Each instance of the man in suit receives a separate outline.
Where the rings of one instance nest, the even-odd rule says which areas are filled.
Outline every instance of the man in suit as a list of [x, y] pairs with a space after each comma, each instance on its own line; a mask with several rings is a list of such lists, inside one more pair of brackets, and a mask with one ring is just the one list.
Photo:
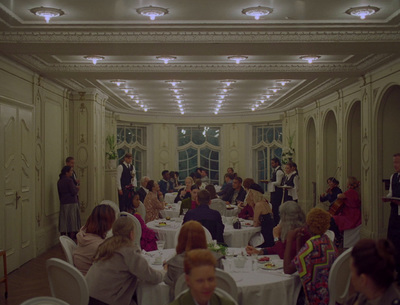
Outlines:
[[119, 205], [120, 211], [127, 211], [127, 207], [130, 206], [129, 200], [129, 194], [132, 188], [136, 186], [135, 182], [135, 168], [132, 164], [132, 154], [126, 153], [124, 157], [124, 160], [117, 168], [116, 182], [118, 190], [119, 200]]
[[233, 183], [234, 175], [229, 173], [226, 173], [224, 177], [225, 181], [225, 183], [220, 192], [218, 192], [219, 197], [223, 200], [225, 201], [229, 201], [233, 191]]
[[146, 196], [149, 191], [146, 187], [148, 182], [151, 179], [147, 176], [143, 176], [140, 181], [140, 187], [138, 191], [140, 201], [143, 203]]
[[194, 220], [200, 222], [203, 226], [209, 230], [212, 236], [213, 240], [217, 240], [217, 242], [222, 243], [224, 242], [223, 235], [224, 230], [224, 226], [221, 215], [218, 211], [210, 209], [211, 199], [210, 193], [206, 190], [201, 190], [197, 196], [198, 207], [195, 209], [189, 210], [185, 215], [183, 223], [184, 223], [190, 220]]
[[226, 200], [226, 204], [231, 204], [236, 205], [244, 202], [246, 196], [246, 192], [242, 186], [242, 178], [240, 177], [235, 177], [233, 180], [232, 185], [232, 189], [230, 189], [230, 193], [225, 196], [230, 199]]
[[163, 179], [159, 181], [160, 190], [164, 197], [166, 193], [173, 192], [173, 187], [171, 182], [170, 181], [169, 171], [168, 170], [164, 170], [163, 172], [162, 170], [162, 175]]

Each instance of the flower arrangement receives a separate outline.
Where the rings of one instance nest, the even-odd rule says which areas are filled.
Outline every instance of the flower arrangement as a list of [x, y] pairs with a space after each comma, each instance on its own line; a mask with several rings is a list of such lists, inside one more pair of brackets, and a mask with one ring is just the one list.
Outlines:
[[219, 244], [215, 241], [217, 240], [213, 240], [213, 242], [208, 244], [208, 249], [214, 252], [222, 254], [224, 256], [225, 256], [227, 251], [227, 247], [221, 244]]
[[282, 162], [283, 164], [287, 164], [288, 162], [293, 161], [295, 150], [293, 147], [293, 143], [295, 134], [295, 131], [293, 134], [288, 136], [287, 139], [287, 140], [289, 147], [287, 147], [283, 148], [282, 155]]
[[106, 157], [107, 155], [108, 160], [116, 160], [117, 158], [117, 154], [115, 150], [116, 146], [115, 140], [115, 136], [113, 135], [108, 135], [106, 139], [106, 140], [108, 147], [109, 151], [106, 152]]

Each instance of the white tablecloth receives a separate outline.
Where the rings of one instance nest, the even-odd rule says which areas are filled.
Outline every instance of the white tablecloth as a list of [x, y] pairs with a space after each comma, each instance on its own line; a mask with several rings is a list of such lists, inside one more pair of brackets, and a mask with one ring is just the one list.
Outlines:
[[[159, 239], [165, 241], [165, 249], [175, 248], [175, 235], [178, 229], [180, 228], [184, 218], [174, 218], [169, 221], [164, 219], [156, 220], [147, 223], [147, 226], [153, 230], [157, 233]], [[223, 236], [226, 244], [230, 247], [245, 247], [252, 236], [256, 233], [261, 231], [261, 227], [248, 227], [244, 226], [240, 229], [234, 229], [232, 225], [225, 223], [225, 227]], [[162, 222], [166, 222], [167, 226], [160, 226], [159, 223]], [[252, 223], [252, 221], [245, 221], [245, 223]]]
[[169, 217], [171, 218], [175, 218], [179, 217], [181, 203], [168, 203], [165, 208], [165, 209], [160, 211], [160, 215], [161, 214], [163, 218]]
[[173, 204], [176, 197], [178, 193], [176, 192], [172, 192], [174, 193], [166, 193], [164, 199], [164, 201], [168, 204]]
[[229, 209], [227, 205], [227, 209], [224, 216], [228, 217], [237, 216], [239, 212], [239, 210], [237, 206], [235, 205], [231, 205], [230, 204]]
[[[266, 270], [260, 269], [262, 264], [257, 265], [257, 270], [253, 271], [251, 257], [247, 257], [246, 266], [242, 269], [232, 268], [234, 258], [230, 258], [224, 262], [225, 269], [235, 280], [238, 287], [238, 301], [240, 305], [262, 305], [266, 304], [295, 305], [299, 293], [301, 288], [301, 282], [296, 272], [294, 275], [284, 275], [282, 269], [274, 270]], [[157, 285], [153, 285], [140, 282], [137, 288], [138, 305], [147, 305], [152, 304], [165, 305], [169, 304], [169, 287], [163, 283]], [[174, 249], [163, 250], [163, 260], [167, 260], [175, 255]], [[159, 254], [156, 250], [145, 255], [150, 264], [154, 262], [154, 257]], [[282, 262], [278, 256], [270, 255], [271, 260], [277, 264]], [[233, 249], [229, 248], [228, 251], [239, 253], [244, 251], [244, 249]], [[150, 265], [155, 269], [162, 269], [161, 265]]]

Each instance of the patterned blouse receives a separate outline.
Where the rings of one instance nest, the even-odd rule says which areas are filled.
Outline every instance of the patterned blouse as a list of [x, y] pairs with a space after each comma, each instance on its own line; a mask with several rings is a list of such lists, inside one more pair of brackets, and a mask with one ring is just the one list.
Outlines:
[[153, 192], [149, 192], [146, 196], [144, 201], [144, 205], [146, 210], [146, 214], [145, 221], [147, 223], [154, 220], [159, 219], [159, 211], [164, 209], [166, 207], [165, 206], [164, 202], [160, 201], [157, 196], [158, 195]]
[[307, 300], [310, 305], [329, 305], [329, 300], [328, 281], [330, 269], [334, 261], [338, 256], [336, 248], [326, 234], [322, 235], [323, 236], [318, 235], [311, 237], [300, 250], [293, 260], [301, 279]]

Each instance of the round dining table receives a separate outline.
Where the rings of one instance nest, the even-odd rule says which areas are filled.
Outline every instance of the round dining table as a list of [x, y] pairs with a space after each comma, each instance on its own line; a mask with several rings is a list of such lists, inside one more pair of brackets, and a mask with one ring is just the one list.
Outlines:
[[[224, 270], [235, 280], [238, 290], [238, 303], [241, 305], [253, 305], [274, 304], [295, 305], [301, 288], [301, 282], [297, 272], [292, 275], [287, 275], [282, 272], [283, 261], [276, 255], [269, 255], [270, 260], [275, 264], [276, 269], [271, 270], [267, 270], [263, 263], [259, 263], [256, 259], [261, 257], [242, 256], [241, 254], [246, 252], [244, 248], [227, 248], [229, 255], [224, 261]], [[169, 296], [169, 287], [164, 283], [154, 285], [143, 282], [139, 282], [136, 292], [137, 296], [138, 305], [144, 305], [153, 304], [166, 305], [170, 303]], [[159, 251], [148, 252], [143, 254], [151, 267], [158, 270], [162, 270], [162, 265], [160, 261], [167, 261], [175, 255], [175, 249], [164, 249], [161, 253], [161, 260]], [[234, 261], [238, 259], [245, 259], [245, 265], [241, 268], [237, 268]]]
[[[224, 231], [223, 235], [225, 243], [230, 247], [245, 247], [248, 243], [251, 237], [256, 233], [261, 232], [261, 227], [252, 227], [252, 221], [246, 220], [241, 220], [242, 225], [241, 229], [234, 229], [232, 223], [232, 217], [228, 217], [224, 219], [226, 219]], [[176, 233], [182, 225], [183, 220], [183, 216], [176, 218], [171, 218], [170, 220], [162, 219], [155, 220], [147, 223], [148, 227], [153, 230], [157, 233], [159, 239], [165, 241], [165, 249], [175, 248], [175, 237]]]

